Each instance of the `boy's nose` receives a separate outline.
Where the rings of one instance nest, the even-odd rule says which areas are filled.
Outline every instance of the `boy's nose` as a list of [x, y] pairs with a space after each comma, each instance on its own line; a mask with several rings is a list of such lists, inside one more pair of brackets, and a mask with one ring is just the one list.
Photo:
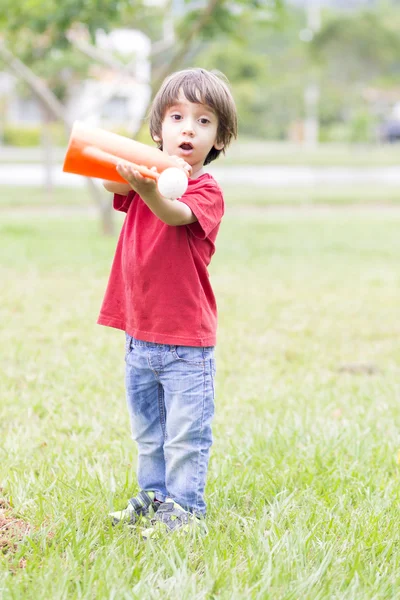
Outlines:
[[194, 135], [194, 127], [192, 123], [191, 122], [187, 122], [183, 124], [182, 130], [182, 134], [184, 134], [192, 136]]

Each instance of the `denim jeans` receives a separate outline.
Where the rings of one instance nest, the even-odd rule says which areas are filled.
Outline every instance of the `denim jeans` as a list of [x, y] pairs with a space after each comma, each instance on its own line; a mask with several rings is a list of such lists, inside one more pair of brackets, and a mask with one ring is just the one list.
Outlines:
[[214, 347], [197, 347], [179, 346], [139, 341], [126, 334], [126, 392], [133, 437], [138, 447], [138, 483], [141, 489], [155, 492], [158, 499], [162, 501], [169, 496], [187, 510], [199, 515], [205, 515], [204, 493], [212, 435], [211, 424], [214, 413], [214, 386], [215, 368]]

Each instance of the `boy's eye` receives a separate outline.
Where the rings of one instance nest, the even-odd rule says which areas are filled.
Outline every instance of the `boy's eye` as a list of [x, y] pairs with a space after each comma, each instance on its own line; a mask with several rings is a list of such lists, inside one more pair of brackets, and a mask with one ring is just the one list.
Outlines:
[[179, 121], [181, 119], [181, 115], [177, 114], [172, 114], [171, 116], [172, 120]]
[[209, 119], [205, 118], [200, 118], [199, 120], [201, 124], [205, 124], [210, 123]]

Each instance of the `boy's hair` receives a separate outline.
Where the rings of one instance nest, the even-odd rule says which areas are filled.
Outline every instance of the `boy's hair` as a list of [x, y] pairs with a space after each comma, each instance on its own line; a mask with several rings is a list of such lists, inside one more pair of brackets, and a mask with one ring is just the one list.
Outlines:
[[[189, 102], [205, 104], [213, 110], [218, 118], [217, 143], [223, 143], [224, 147], [220, 151], [213, 147], [208, 154], [204, 162], [205, 166], [218, 157], [221, 151], [224, 153], [231, 140], [237, 137], [237, 116], [236, 107], [225, 76], [221, 73], [216, 71], [210, 71], [200, 68], [193, 68], [176, 72], [167, 77], [153, 100], [150, 112], [150, 131], [152, 138], [161, 137], [162, 123], [167, 109], [175, 104], [178, 98], [181, 89]], [[162, 141], [158, 145], [162, 150]]]

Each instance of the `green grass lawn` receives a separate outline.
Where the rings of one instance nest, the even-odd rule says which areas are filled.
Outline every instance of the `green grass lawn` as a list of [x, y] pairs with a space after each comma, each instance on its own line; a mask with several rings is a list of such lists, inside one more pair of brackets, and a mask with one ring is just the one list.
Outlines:
[[86, 188], [54, 188], [51, 193], [47, 193], [42, 187], [35, 186], [33, 187], [16, 187], [0, 185], [0, 209], [39, 207], [37, 208], [56, 207], [88, 207], [91, 203], [91, 198]]
[[296, 144], [285, 142], [273, 142], [266, 140], [259, 140], [245, 139], [240, 138], [228, 148], [226, 157], [222, 159], [225, 164], [258, 165], [290, 165], [329, 166], [364, 167], [373, 167], [395, 165], [399, 165], [399, 144], [393, 144], [377, 145], [320, 143], [315, 149]]
[[[261, 186], [223, 185], [226, 204], [232, 206], [305, 206], [320, 206], [375, 205], [400, 205], [400, 186], [390, 186], [368, 185], [338, 186], [308, 186], [267, 188]], [[41, 187], [21, 188], [5, 186], [0, 186], [0, 211], [5, 209], [14, 208], [18, 209], [25, 208], [84, 208], [95, 206], [86, 188], [55, 188], [51, 194], [46, 194]]]
[[98, 236], [98, 222], [82, 217], [46, 218], [37, 215], [1, 216], [0, 381], [0, 479], [2, 516], [15, 517], [24, 535], [15, 535], [16, 547], [11, 547], [11, 532], [0, 528], [0, 598], [5, 599], [225, 599], [390, 599], [399, 597], [400, 582], [399, 483], [400, 468], [398, 464], [400, 384], [399, 303], [400, 216], [395, 214], [339, 213], [330, 216], [294, 213], [284, 216], [261, 211], [236, 214], [233, 210], [225, 217], [211, 271], [220, 309], [215, 434], [207, 488], [209, 535], [203, 539], [169, 538], [158, 543], [142, 541], [134, 531], [109, 526], [108, 510], [123, 507], [128, 497], [137, 491], [135, 474], [136, 448], [131, 440], [124, 396], [124, 333], [95, 325], [117, 240]]

